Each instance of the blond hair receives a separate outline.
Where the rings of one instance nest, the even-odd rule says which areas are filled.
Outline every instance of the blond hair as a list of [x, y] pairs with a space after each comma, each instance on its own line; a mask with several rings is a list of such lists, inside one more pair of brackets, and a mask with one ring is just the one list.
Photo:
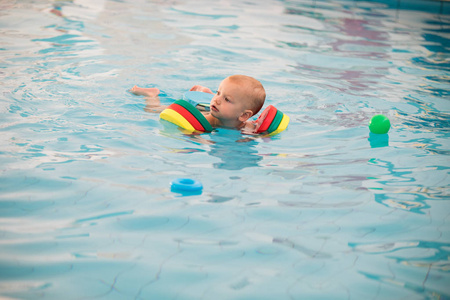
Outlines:
[[258, 113], [264, 104], [265, 100], [266, 94], [265, 90], [261, 82], [252, 77], [244, 75], [233, 75], [227, 78], [232, 82], [240, 85], [248, 89], [249, 105], [248, 109], [250, 109], [254, 115]]

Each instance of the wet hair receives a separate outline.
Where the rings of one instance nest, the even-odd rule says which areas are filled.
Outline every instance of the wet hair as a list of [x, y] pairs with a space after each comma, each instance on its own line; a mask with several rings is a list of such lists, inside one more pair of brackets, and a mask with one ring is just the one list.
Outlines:
[[228, 78], [231, 82], [242, 85], [248, 89], [249, 93], [248, 97], [250, 98], [248, 110], [249, 108], [252, 112], [255, 116], [260, 110], [264, 104], [265, 100], [266, 94], [265, 90], [261, 82], [252, 77], [244, 75], [233, 75]]

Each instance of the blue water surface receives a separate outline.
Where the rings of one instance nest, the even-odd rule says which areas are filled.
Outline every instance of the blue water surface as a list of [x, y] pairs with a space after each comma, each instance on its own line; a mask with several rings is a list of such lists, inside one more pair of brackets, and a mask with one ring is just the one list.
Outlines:
[[[307, 0], [301, 1], [143, 1], [85, 0], [59, 1], [0, 1], [0, 299], [450, 299], [450, 204], [449, 200], [450, 106], [450, 2], [428, 0], [396, 1]], [[215, 90], [223, 79], [233, 74], [245, 74], [260, 79], [267, 91], [266, 106], [272, 104], [292, 118], [287, 130], [275, 136], [248, 137], [235, 130], [219, 129], [209, 134], [189, 135], [160, 121], [158, 115], [147, 112], [145, 99], [127, 92], [133, 85], [161, 88], [161, 102], [168, 105], [197, 83]], [[204, 184], [202, 194], [181, 194], [170, 190], [170, 182], [177, 178], [192, 178]], [[367, 126], [373, 114], [386, 114], [393, 125], [387, 136], [370, 134]]]

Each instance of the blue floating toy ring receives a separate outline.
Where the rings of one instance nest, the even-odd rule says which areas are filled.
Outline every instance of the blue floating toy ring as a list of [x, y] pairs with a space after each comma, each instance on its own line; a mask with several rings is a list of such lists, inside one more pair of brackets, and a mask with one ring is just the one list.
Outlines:
[[194, 192], [199, 191], [203, 189], [203, 187], [200, 181], [188, 178], [177, 178], [171, 182], [171, 188], [177, 190]]

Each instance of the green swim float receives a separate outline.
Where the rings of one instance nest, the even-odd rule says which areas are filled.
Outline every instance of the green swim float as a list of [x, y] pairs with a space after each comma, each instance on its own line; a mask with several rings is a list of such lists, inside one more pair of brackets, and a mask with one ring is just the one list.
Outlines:
[[262, 133], [266, 132], [270, 135], [274, 135], [279, 133], [285, 130], [290, 122], [290, 118], [270, 104], [261, 114], [255, 122], [256, 124], [256, 133]]
[[160, 113], [160, 118], [176, 125], [188, 131], [193, 132], [197, 131], [200, 132], [211, 132], [213, 128], [201, 112], [188, 102], [184, 100], [178, 100], [170, 105], [164, 110]]

